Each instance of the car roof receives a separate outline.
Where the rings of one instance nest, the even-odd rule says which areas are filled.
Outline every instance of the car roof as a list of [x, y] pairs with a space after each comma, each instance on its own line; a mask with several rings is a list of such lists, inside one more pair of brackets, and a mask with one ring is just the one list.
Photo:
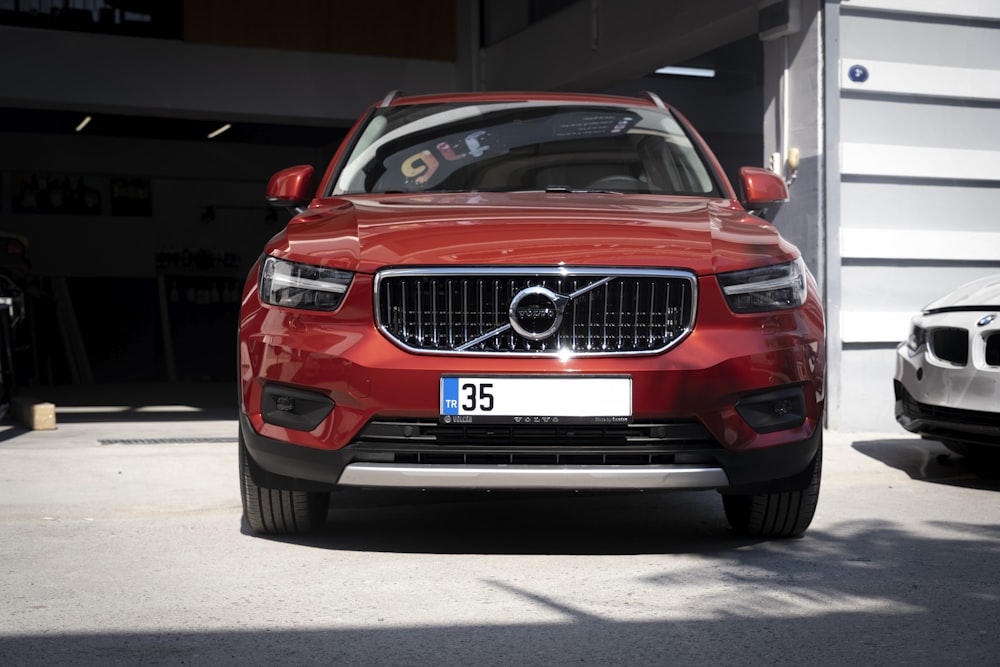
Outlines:
[[398, 91], [392, 91], [386, 95], [377, 107], [431, 104], [470, 104], [494, 102], [558, 102], [591, 103], [621, 106], [645, 106], [664, 109], [671, 108], [654, 93], [650, 92], [644, 93], [645, 97], [635, 97], [588, 93], [529, 91], [495, 91], [429, 94], [408, 96]]

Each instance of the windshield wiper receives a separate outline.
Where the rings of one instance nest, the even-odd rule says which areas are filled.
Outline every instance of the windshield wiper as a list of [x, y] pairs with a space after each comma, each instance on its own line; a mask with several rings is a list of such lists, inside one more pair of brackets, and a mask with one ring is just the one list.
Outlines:
[[545, 193], [586, 193], [609, 194], [621, 195], [625, 193], [614, 190], [595, 189], [583, 188], [572, 188], [568, 186], [556, 185], [550, 185], [545, 188]]

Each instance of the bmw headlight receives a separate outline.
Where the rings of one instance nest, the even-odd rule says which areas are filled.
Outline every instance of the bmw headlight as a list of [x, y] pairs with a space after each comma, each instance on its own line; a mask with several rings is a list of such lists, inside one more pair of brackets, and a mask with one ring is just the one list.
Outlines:
[[341, 304], [353, 278], [353, 272], [287, 261], [273, 257], [267, 257], [263, 263], [260, 276], [260, 297], [263, 302], [272, 305], [309, 310], [330, 311], [336, 310]]
[[807, 291], [806, 286], [807, 269], [801, 257], [792, 262], [777, 265], [719, 274], [718, 279], [730, 308], [737, 313], [749, 313], [771, 311], [798, 307], [804, 303]]
[[909, 349], [914, 352], [918, 350], [926, 344], [927, 336], [926, 330], [919, 326], [914, 319], [914, 321], [911, 326], [911, 330], [906, 342]]

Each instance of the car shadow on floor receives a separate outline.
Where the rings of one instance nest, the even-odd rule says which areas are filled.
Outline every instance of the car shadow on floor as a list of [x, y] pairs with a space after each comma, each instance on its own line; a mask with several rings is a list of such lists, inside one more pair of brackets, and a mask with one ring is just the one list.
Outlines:
[[953, 452], [937, 441], [908, 438], [894, 439], [864, 440], [853, 442], [852, 446], [856, 451], [905, 473], [914, 480], [971, 488], [1000, 491], [1000, 468], [995, 464], [973, 460]]
[[[719, 494], [713, 491], [645, 492], [580, 492], [576, 493], [455, 491], [347, 490], [334, 493], [326, 526], [316, 533], [291, 537], [269, 536], [264, 539], [307, 545], [322, 549], [397, 553], [539, 555], [549, 554], [578, 555], [673, 554], [726, 552], [767, 540], [739, 536], [728, 527]], [[252, 534], [244, 519], [242, 530], [246, 535]]]

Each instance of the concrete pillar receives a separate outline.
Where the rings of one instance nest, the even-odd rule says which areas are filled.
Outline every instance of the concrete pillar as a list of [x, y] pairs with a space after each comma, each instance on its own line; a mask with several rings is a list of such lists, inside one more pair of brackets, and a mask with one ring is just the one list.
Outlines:
[[[824, 185], [823, 120], [823, 95], [822, 20], [819, 0], [782, 0], [792, 5], [798, 5], [798, 28], [787, 35], [764, 39], [764, 148], [763, 165], [784, 175], [789, 185], [791, 199], [774, 216], [773, 222], [787, 238], [798, 246], [821, 287], [825, 287], [825, 222], [823, 214]], [[794, 162], [796, 152], [798, 156], [797, 168]]]

